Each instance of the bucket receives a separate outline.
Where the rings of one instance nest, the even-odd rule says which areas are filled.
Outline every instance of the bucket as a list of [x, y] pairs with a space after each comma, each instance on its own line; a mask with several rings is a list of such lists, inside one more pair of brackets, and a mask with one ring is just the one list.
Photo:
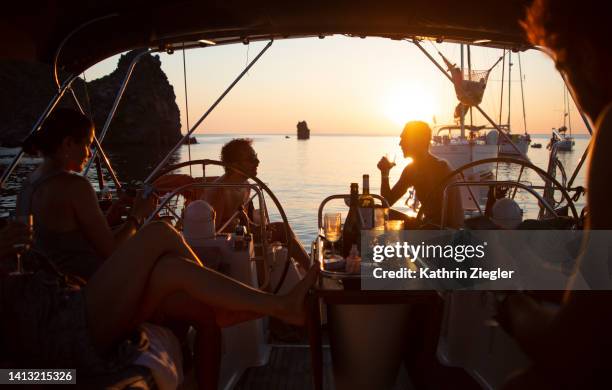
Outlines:
[[406, 338], [411, 336], [407, 333], [411, 304], [375, 304], [363, 305], [349, 304], [337, 305], [327, 304], [327, 313], [329, 333], [335, 388], [339, 390], [378, 389], [390, 389], [394, 387], [402, 360], [405, 354]]

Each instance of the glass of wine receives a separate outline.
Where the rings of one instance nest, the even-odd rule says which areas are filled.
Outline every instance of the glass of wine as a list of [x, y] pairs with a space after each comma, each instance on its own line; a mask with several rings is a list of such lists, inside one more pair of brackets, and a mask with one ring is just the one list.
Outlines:
[[340, 212], [336, 212], [332, 213], [324, 213], [324, 233], [327, 240], [331, 243], [332, 249], [332, 253], [331, 257], [336, 258], [334, 246], [334, 243], [340, 239], [341, 233], [341, 222], [342, 220]]
[[[10, 275], [20, 275], [24, 274], [22, 262], [22, 255], [29, 250], [29, 244], [23, 243], [18, 243], [13, 245], [13, 247], [16, 251], [15, 250], [16, 262], [16, 271], [10, 273]], [[31, 233], [33, 226], [33, 216], [30, 214], [27, 215], [11, 215], [9, 218], [10, 221], [21, 224], [27, 226]]]

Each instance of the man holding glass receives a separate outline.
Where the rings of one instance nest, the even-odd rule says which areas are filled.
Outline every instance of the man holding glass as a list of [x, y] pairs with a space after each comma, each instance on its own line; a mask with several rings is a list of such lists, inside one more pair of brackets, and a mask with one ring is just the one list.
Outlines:
[[[389, 181], [389, 172], [396, 165], [386, 157], [382, 157], [377, 166], [381, 172], [381, 194], [388, 202], [390, 206], [396, 203], [407, 191], [409, 187], [414, 187], [416, 194], [424, 209], [425, 223], [440, 226], [442, 217], [442, 200], [444, 188], [439, 186], [444, 178], [453, 171], [446, 161], [439, 159], [428, 151], [431, 140], [431, 129], [427, 123], [420, 121], [413, 121], [406, 124], [400, 136], [400, 144], [404, 157], [412, 159], [412, 163], [405, 167], [397, 183], [391, 189]], [[458, 229], [463, 223], [463, 212], [459, 190], [455, 187], [448, 188], [448, 194], [445, 219], [445, 226]], [[417, 228], [423, 223], [395, 210], [390, 210], [390, 219], [404, 219], [406, 228]]]

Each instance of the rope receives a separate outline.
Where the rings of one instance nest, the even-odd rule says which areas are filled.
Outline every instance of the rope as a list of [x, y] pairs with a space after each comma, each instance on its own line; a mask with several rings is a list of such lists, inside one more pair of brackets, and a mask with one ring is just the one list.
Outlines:
[[[186, 64], [185, 49], [185, 45], [183, 41], [182, 48], [183, 69], [184, 79], [184, 84], [185, 106], [186, 120], [187, 124], [187, 128], [190, 129], [189, 115], [188, 100], [186, 72]], [[187, 138], [188, 152], [188, 158], [191, 162], [191, 150], [190, 148], [191, 142], [190, 138]], [[191, 177], [192, 175], [192, 168], [189, 164], [189, 171]]]

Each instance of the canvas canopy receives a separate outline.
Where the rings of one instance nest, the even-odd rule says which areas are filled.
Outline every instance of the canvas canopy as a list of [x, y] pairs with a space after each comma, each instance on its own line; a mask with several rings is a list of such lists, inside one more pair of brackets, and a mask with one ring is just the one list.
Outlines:
[[3, 12], [0, 28], [4, 41], [1, 57], [36, 61], [52, 64], [57, 49], [70, 33], [86, 23], [82, 30], [66, 40], [58, 60], [59, 66], [70, 72], [79, 73], [94, 64], [117, 53], [140, 47], [165, 47], [184, 42], [196, 42], [201, 39], [211, 40], [218, 44], [297, 37], [343, 34], [358, 36], [378, 36], [399, 39], [410, 37], [434, 37], [447, 41], [477, 44], [520, 50], [530, 47], [518, 22], [523, 18], [529, 0], [492, 1], [488, 0], [407, 0], [347, 1], [314, 0], [304, 1], [269, 0], [257, 1], [235, 0], [198, 1], [126, 0], [84, 1], [71, 0], [51, 1], [34, 0], [13, 3], [11, 12]]

